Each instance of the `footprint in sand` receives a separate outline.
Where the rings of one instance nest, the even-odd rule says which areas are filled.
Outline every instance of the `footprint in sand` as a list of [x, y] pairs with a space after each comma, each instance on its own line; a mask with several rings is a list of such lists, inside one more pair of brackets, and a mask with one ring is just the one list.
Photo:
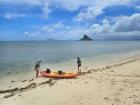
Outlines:
[[125, 89], [121, 88], [117, 91], [125, 91], [123, 90]]
[[4, 98], [8, 98], [14, 96], [14, 94], [12, 93], [9, 94], [4, 96]]
[[113, 96], [117, 96], [116, 97], [120, 95], [122, 93], [119, 92], [117, 92], [113, 94]]
[[60, 105], [62, 104], [66, 104], [68, 102], [64, 101], [62, 101], [61, 100]]
[[106, 66], [105, 68], [107, 69], [111, 69], [111, 66]]
[[83, 82], [86, 83], [90, 83], [88, 82]]
[[32, 79], [27, 82], [30, 82], [34, 80], [35, 79]]
[[121, 100], [117, 98], [113, 100], [116, 102], [121, 102]]
[[83, 105], [83, 103], [78, 104], [81, 105]]
[[28, 80], [24, 80], [21, 82], [26, 82]]
[[137, 91], [139, 91], [139, 89], [134, 89]]
[[118, 84], [114, 81], [109, 82], [112, 84], [110, 85], [113, 85]]
[[86, 65], [85, 69], [89, 68], [87, 67]]
[[140, 101], [136, 100], [134, 100], [133, 103], [134, 104], [140, 105]]
[[107, 97], [103, 98], [106, 100], [112, 100]]
[[13, 83], [17, 81], [13, 80], [11, 81], [9, 81]]
[[112, 72], [114, 72], [114, 70], [109, 71]]
[[12, 86], [9, 86], [10, 89]]

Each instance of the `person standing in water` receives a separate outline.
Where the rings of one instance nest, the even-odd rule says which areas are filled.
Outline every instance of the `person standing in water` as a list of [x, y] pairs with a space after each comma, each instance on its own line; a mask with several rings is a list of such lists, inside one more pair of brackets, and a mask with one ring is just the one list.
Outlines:
[[77, 57], [77, 63], [78, 69], [78, 73], [81, 74], [81, 62], [80, 57]]
[[36, 77], [37, 78], [39, 74], [41, 61], [37, 61], [35, 65]]

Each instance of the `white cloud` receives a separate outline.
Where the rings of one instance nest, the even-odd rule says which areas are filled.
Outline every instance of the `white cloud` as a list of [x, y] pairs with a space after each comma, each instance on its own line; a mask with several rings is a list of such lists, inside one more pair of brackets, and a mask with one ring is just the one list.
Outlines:
[[136, 14], [131, 15], [133, 16], [124, 16], [119, 19], [115, 24], [114, 27], [114, 31], [117, 32], [123, 32], [136, 31], [140, 31], [140, 23], [139, 25], [140, 21], [140, 14], [136, 13]]
[[36, 30], [37, 31], [30, 32], [26, 31], [25, 33], [24, 31], [24, 35], [31, 38], [34, 37], [34, 38], [38, 37], [45, 38], [45, 39], [50, 38], [61, 39], [62, 37], [66, 37], [64, 36], [63, 35], [63, 34], [65, 31], [70, 29], [70, 27], [68, 26], [66, 26], [60, 21], [54, 24], [47, 25], [34, 27]]
[[42, 11], [45, 18], [48, 18], [48, 16], [51, 11], [51, 9], [49, 7], [49, 3], [47, 2], [43, 2], [45, 3], [41, 4], [42, 8]]
[[64, 28], [65, 27], [63, 23], [60, 21], [56, 23], [56, 25], [55, 23], [53, 27], [56, 29], [60, 28]]
[[50, 39], [51, 38], [60, 40], [67, 39], [77, 39], [81, 37], [84, 33], [87, 33], [85, 29], [85, 28], [77, 26], [73, 26], [65, 25], [61, 22], [60, 21], [54, 24], [51, 24], [49, 25], [36, 27], [36, 31], [30, 31], [32, 32], [25, 31], [24, 34], [25, 36], [32, 39], [33, 37], [33, 39], [37, 39], [39, 37], [43, 39], [48, 39], [46, 38]]
[[17, 4], [24, 4], [22, 3], [26, 4], [37, 5], [41, 3], [41, 2], [45, 0], [1, 0], [1, 4], [2, 2], [6, 3]]
[[112, 31], [112, 27], [108, 20], [107, 21], [106, 19], [102, 21], [102, 24], [93, 24], [89, 26], [88, 26], [86, 30], [88, 31], [86, 31], [87, 33], [85, 34], [91, 34], [89, 35], [96, 34], [106, 33], [104, 34], [108, 33], [112, 33], [113, 29]]
[[65, 28], [64, 29], [66, 28], [62, 22], [60, 21], [58, 22], [57, 23], [44, 26], [40, 27], [41, 31], [50, 32], [56, 31], [57, 30]]
[[109, 34], [107, 33], [112, 34], [118, 33], [121, 34], [127, 33], [127, 34], [135, 32], [138, 32], [136, 33], [140, 32], [140, 23], [139, 25], [140, 21], [140, 14], [136, 13], [130, 16], [124, 16], [118, 17], [118, 19], [116, 18], [114, 23], [110, 24], [112, 23], [108, 22], [110, 21], [106, 19], [102, 21], [102, 24], [92, 24], [90, 27], [89, 25], [88, 31], [89, 29], [90, 33], [95, 34]]
[[140, 6], [136, 6], [135, 8], [139, 10], [140, 10]]
[[9, 20], [15, 18], [13, 19], [25, 17], [28, 15], [24, 14], [14, 13], [7, 13], [3, 15], [4, 18]]
[[86, 34], [96, 39], [100, 39], [105, 37], [118, 36], [123, 36], [121, 37], [127, 36], [140, 35], [140, 24], [139, 26], [140, 20], [140, 14], [134, 14], [130, 16], [123, 16], [118, 18], [118, 21], [117, 18], [115, 23], [110, 23], [109, 20], [105, 19], [103, 20], [101, 24], [94, 24], [86, 26], [73, 25], [73, 26], [66, 25], [61, 22], [58, 22], [54, 24], [52, 24], [45, 26], [40, 26], [36, 31], [32, 32], [25, 32], [27, 33], [29, 37], [41, 37], [47, 39], [47, 38], [62, 39], [77, 39], [81, 38], [84, 34]]
[[102, 9], [99, 8], [95, 9], [95, 7], [89, 7], [87, 8], [82, 10], [74, 19], [74, 20], [78, 22], [82, 22], [84, 19], [84, 21], [87, 20], [94, 20], [95, 17], [103, 13]]
[[[40, 8], [42, 12], [42, 16], [46, 18], [48, 18], [49, 13], [51, 13], [51, 8], [49, 7], [51, 2], [50, 1], [52, 0], [1, 0], [1, 3], [9, 3], [19, 5], [27, 5], [36, 6]], [[7, 15], [9, 16], [5, 16], [9, 18], [13, 16], [9, 15], [11, 16]], [[14, 16], [17, 17], [18, 17], [18, 16]], [[17, 14], [19, 15], [19, 13]]]
[[87, 7], [80, 11], [80, 13], [78, 13], [78, 15], [73, 19], [76, 21], [80, 22], [88, 20], [94, 20], [97, 16], [101, 15], [104, 11], [104, 9], [110, 6], [119, 5], [129, 5], [129, 4], [131, 0], [108, 0], [110, 1], [106, 0], [96, 0], [93, 2], [94, 1], [90, 1], [90, 3]]
[[26, 4], [35, 5], [40, 7], [44, 16], [48, 18], [49, 13], [51, 12], [53, 7], [59, 8], [63, 8], [65, 10], [71, 11], [75, 11], [80, 10], [80, 11], [74, 19], [76, 21], [81, 22], [87, 20], [92, 20], [96, 18], [96, 16], [98, 16], [104, 12], [104, 9], [110, 6], [117, 5], [126, 5], [131, 4], [132, 0], [93, 0], [95, 1], [91, 0], [1, 0], [1, 2], [14, 3], [18, 3], [16, 4], [20, 3], [20, 4], [22, 3]]
[[54, 3], [57, 7], [62, 8], [69, 11], [73, 11], [78, 10], [84, 3], [85, 5], [85, 1], [83, 0], [53, 0], [51, 1], [53, 5]]
[[30, 32], [26, 31], [25, 30], [24, 35], [28, 35], [29, 33]]
[[108, 20], [103, 20], [103, 24], [101, 28], [102, 32], [101, 30], [102, 33], [107, 33], [112, 32], [112, 27], [109, 22]]

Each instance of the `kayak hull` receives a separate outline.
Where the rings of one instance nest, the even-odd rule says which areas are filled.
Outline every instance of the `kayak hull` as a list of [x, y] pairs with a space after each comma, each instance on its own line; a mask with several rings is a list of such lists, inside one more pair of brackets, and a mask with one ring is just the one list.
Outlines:
[[45, 71], [41, 71], [41, 73], [40, 71], [41, 77], [55, 78], [75, 78], [79, 75], [76, 73], [69, 73], [59, 74], [56, 72], [46, 73]]

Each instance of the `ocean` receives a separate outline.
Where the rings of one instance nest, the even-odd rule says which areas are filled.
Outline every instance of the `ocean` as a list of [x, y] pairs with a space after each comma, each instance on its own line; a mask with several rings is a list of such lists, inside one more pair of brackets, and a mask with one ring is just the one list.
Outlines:
[[132, 56], [136, 54], [140, 54], [140, 41], [16, 41], [10, 42], [6, 41], [8, 42], [0, 42], [0, 68], [1, 76], [3, 73], [10, 72], [23, 72], [30, 71], [34, 69], [34, 65], [37, 60], [41, 60], [42, 61], [42, 65], [41, 66], [42, 70], [48, 68], [56, 70], [66, 70], [77, 69], [76, 58], [79, 56], [81, 58], [83, 66], [84, 65], [93, 64], [110, 61], [114, 59], [123, 57]]

